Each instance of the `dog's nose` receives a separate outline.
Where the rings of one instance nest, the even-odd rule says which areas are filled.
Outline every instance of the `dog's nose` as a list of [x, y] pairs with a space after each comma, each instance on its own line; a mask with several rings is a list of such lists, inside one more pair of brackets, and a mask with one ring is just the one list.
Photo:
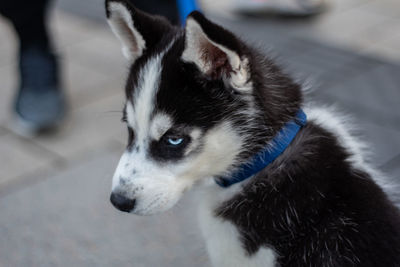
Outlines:
[[110, 200], [114, 207], [115, 207], [120, 210], [125, 212], [129, 212], [132, 211], [135, 205], [135, 199], [130, 199], [119, 193], [115, 193], [113, 192], [110, 197]]

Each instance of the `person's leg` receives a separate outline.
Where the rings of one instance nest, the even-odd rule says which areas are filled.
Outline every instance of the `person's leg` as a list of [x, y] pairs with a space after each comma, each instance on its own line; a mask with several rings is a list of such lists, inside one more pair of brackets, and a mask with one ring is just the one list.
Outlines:
[[30, 46], [40, 46], [45, 48], [49, 48], [50, 42], [45, 21], [49, 0], [37, 0], [33, 1], [15, 0], [2, 0], [0, 3], [0, 13], [8, 19], [13, 25], [19, 40], [21, 50]]
[[64, 116], [64, 98], [60, 89], [58, 73], [58, 65], [56, 56], [52, 53], [52, 47], [46, 25], [46, 17], [49, 0], [37, 0], [33, 1], [15, 0], [2, 0], [0, 4], [0, 13], [10, 20], [14, 28], [19, 40], [19, 64], [20, 84], [15, 103], [15, 112], [17, 117], [24, 127], [23, 129], [33, 133], [40, 130], [54, 126]]

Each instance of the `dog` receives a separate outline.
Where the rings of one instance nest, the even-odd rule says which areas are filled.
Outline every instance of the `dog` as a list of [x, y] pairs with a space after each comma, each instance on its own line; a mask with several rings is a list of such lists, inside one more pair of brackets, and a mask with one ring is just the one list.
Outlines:
[[129, 134], [128, 143], [115, 172], [112, 183], [111, 203], [119, 210], [140, 215], [156, 214], [171, 209], [186, 191], [194, 186], [202, 188], [203, 195], [199, 204], [199, 222], [213, 266], [282, 266], [332, 267], [345, 266], [400, 266], [400, 213], [383, 184], [381, 174], [369, 167], [362, 155], [362, 147], [346, 129], [346, 124], [329, 109], [312, 107], [305, 103], [301, 86], [285, 74], [276, 64], [228, 31], [194, 10], [188, 17], [184, 29], [172, 25], [163, 17], [150, 15], [137, 9], [127, 0], [106, 0], [106, 14], [110, 26], [122, 44], [122, 50], [130, 65], [126, 88], [126, 98], [122, 120], [126, 123]]

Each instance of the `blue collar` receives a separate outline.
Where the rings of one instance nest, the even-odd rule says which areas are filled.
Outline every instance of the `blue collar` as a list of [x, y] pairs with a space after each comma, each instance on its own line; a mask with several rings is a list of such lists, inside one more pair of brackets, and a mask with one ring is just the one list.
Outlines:
[[214, 180], [220, 186], [225, 188], [237, 183], [241, 182], [249, 178], [263, 169], [276, 159], [280, 155], [281, 155], [290, 144], [297, 134], [301, 128], [305, 125], [307, 121], [307, 117], [305, 113], [300, 109], [297, 114], [295, 118], [284, 125], [284, 126], [277, 134], [267, 146], [267, 147], [260, 152], [256, 155], [248, 162], [240, 166], [237, 171], [228, 177], [219, 177]]

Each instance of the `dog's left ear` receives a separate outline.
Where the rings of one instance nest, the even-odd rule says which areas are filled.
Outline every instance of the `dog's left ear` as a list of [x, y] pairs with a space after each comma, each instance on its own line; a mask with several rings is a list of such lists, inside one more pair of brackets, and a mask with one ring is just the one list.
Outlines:
[[111, 28], [122, 44], [122, 48], [124, 56], [133, 63], [140, 57], [148, 51], [155, 47], [165, 35], [169, 34], [173, 29], [173, 27], [165, 17], [148, 14], [134, 7], [130, 0], [106, 0], [105, 4], [107, 20]]
[[187, 18], [185, 30], [185, 47], [181, 57], [184, 62], [194, 63], [202, 73], [211, 79], [221, 79], [226, 83], [241, 92], [245, 92], [251, 89], [249, 62], [248, 58], [244, 54], [244, 44], [230, 32], [206, 19], [200, 12], [194, 11]]

